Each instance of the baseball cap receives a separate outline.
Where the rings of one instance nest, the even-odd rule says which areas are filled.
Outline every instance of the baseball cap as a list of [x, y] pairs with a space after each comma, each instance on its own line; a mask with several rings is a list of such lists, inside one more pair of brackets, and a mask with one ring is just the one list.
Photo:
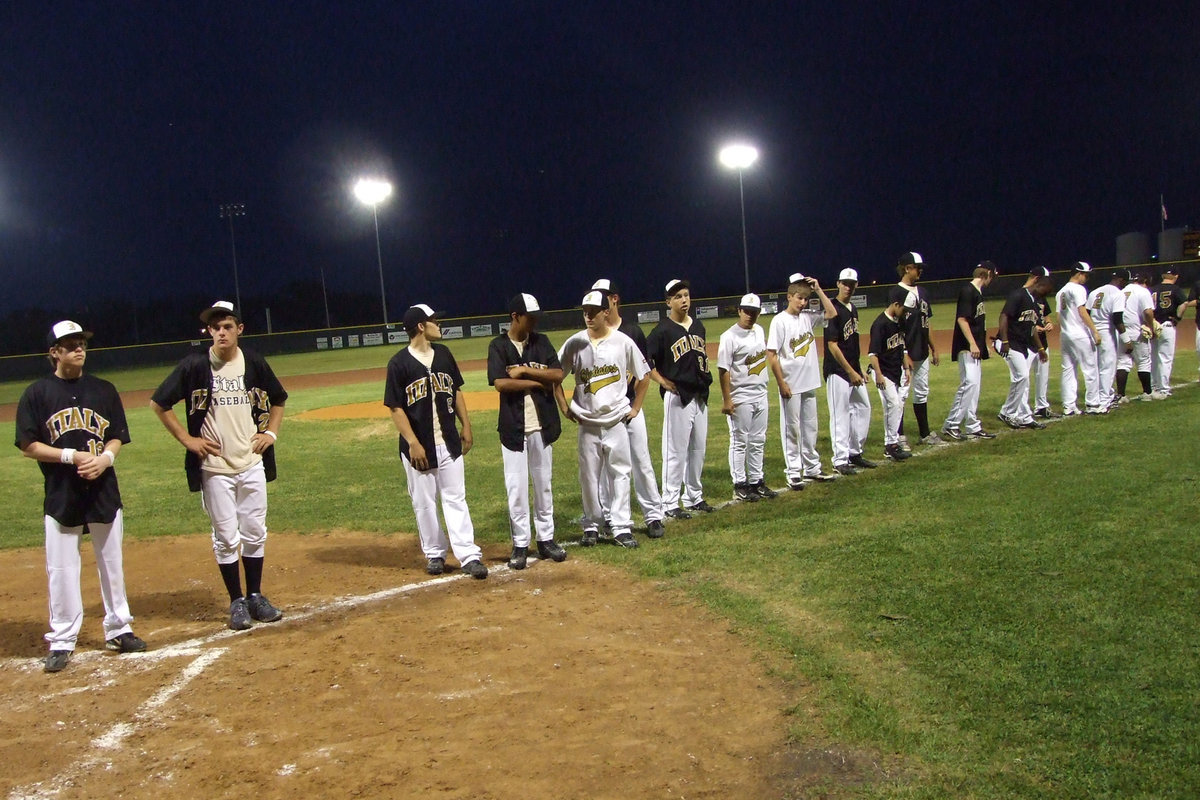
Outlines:
[[208, 325], [212, 319], [232, 316], [241, 324], [242, 318], [240, 312], [232, 302], [223, 300], [218, 300], [210, 307], [201, 312], [199, 316], [200, 320]]
[[420, 323], [435, 320], [440, 315], [429, 306], [425, 304], [417, 304], [410, 307], [405, 313], [403, 319], [403, 326], [407, 329]]
[[1044, 266], [1037, 266], [1030, 269], [1028, 274], [1032, 277], [1042, 278], [1046, 278], [1050, 277], [1050, 271]]
[[739, 309], [745, 309], [757, 311], [761, 311], [761, 301], [758, 295], [752, 293], [744, 294], [739, 303]]
[[994, 273], [998, 272], [995, 264], [990, 260], [983, 260], [976, 265], [976, 269], [986, 269]]
[[1072, 271], [1076, 273], [1089, 273], [1093, 270], [1088, 262], [1078, 261], [1072, 267]]
[[534, 296], [526, 293], [522, 293], [513, 297], [510, 301], [508, 308], [510, 313], [530, 314], [536, 316], [540, 316], [541, 310], [537, 300]]
[[595, 281], [595, 282], [591, 287], [591, 289], [601, 291], [610, 294], [620, 294], [617, 284], [612, 279], [603, 278]]
[[1127, 282], [1132, 280], [1132, 272], [1128, 269], [1117, 269], [1114, 273], [1113, 278], [1120, 278], [1126, 280]]
[[581, 301], [580, 305], [584, 307], [590, 306], [599, 308], [603, 310], [607, 310], [609, 306], [608, 298], [606, 294], [599, 290], [594, 290], [588, 292]]
[[908, 299], [910, 295], [910, 291], [902, 285], [894, 284], [889, 288], [887, 296], [888, 305], [899, 302], [903, 305]]
[[917, 265], [923, 267], [924, 262], [922, 256], [916, 252], [911, 251], [903, 254], [898, 260], [898, 266]]
[[673, 278], [665, 285], [665, 293], [668, 298], [682, 289], [690, 289], [690, 283], [684, 279]]
[[853, 268], [845, 268], [839, 273], [838, 280], [840, 282], [851, 282], [858, 283], [858, 272]]
[[69, 336], [81, 336], [89, 341], [92, 337], [93, 333], [89, 331], [85, 331], [79, 324], [69, 320], [63, 320], [53, 325], [47, 336], [47, 347], [54, 347], [60, 340]]
[[807, 276], [803, 275], [802, 273], [796, 272], [789, 275], [788, 280], [788, 284], [800, 283], [807, 280]]
[[1172, 265], [1170, 265], [1163, 268], [1162, 273], [1164, 275], [1169, 275], [1176, 276], [1179, 274], [1176, 267]]

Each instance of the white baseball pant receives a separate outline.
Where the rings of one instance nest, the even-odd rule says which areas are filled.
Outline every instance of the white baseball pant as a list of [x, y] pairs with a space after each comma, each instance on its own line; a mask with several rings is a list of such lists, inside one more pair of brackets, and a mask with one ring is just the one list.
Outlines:
[[1090, 336], [1083, 338], [1063, 336], [1060, 343], [1061, 349], [1061, 370], [1060, 374], [1061, 400], [1065, 412], [1075, 413], [1079, 411], [1077, 404], [1078, 392], [1077, 368], [1083, 375], [1085, 390], [1085, 408], [1095, 410], [1101, 406], [1099, 387], [1098, 360], [1097, 348]]
[[701, 479], [705, 454], [708, 424], [708, 406], [695, 400], [684, 406], [675, 392], [667, 392], [664, 397], [664, 412], [662, 438], [662, 451], [663, 466], [661, 499], [664, 507], [670, 509], [678, 507], [681, 499], [686, 506], [691, 506], [703, 501]]
[[529, 485], [532, 480], [533, 490], [534, 524], [538, 541], [548, 541], [554, 539], [554, 507], [551, 483], [552, 475], [552, 447], [544, 443], [541, 430], [525, 434], [523, 452], [513, 451], [501, 445], [504, 477], [510, 520], [510, 533], [515, 547], [529, 547], [531, 540], [531, 532], [529, 508], [530, 502]]
[[1029, 394], [1030, 374], [1033, 363], [1040, 361], [1036, 352], [1010, 350], [1005, 359], [1010, 371], [1010, 389], [1006, 400], [1001, 409], [1001, 414], [1019, 424], [1029, 423], [1033, 418], [1028, 398]]
[[622, 422], [606, 427], [580, 423], [578, 430], [578, 469], [584, 518], [583, 527], [585, 531], [596, 531], [605, 523], [605, 513], [600, 501], [600, 484], [607, 481], [610, 488], [609, 518], [614, 536], [632, 532], [632, 522], [630, 499], [630, 490], [632, 466], [630, 457], [629, 437]]
[[1152, 358], [1152, 390], [1158, 392], [1171, 393], [1171, 380], [1176, 342], [1176, 329], [1173, 322], [1162, 323], [1161, 332], [1151, 340]]
[[969, 351], [959, 351], [957, 359], [960, 378], [960, 383], [952, 402], [950, 410], [943, 428], [969, 433], [979, 432], [982, 428], [978, 415], [978, 404], [981, 391], [982, 361], [972, 357]]
[[267, 491], [264, 466], [260, 462], [238, 474], [230, 475], [201, 471], [201, 503], [211, 522], [214, 555], [218, 564], [235, 563], [239, 557], [264, 558], [266, 537]]
[[[629, 438], [632, 473], [633, 492], [641, 508], [645, 522], [661, 521], [664, 517], [664, 510], [660, 492], [649, 450], [648, 435], [643, 411], [639, 411], [638, 415], [625, 424]], [[599, 488], [600, 501], [606, 519], [610, 519], [611, 479], [601, 481]]]
[[846, 466], [852, 456], [861, 455], [868, 436], [871, 412], [869, 395], [866, 385], [853, 386], [844, 378], [838, 375], [830, 375], [826, 383], [827, 397], [830, 419], [830, 432], [834, 466]]
[[884, 440], [885, 446], [891, 446], [899, 443], [899, 428], [903, 415], [905, 403], [901, 395], [897, 384], [885, 376], [883, 380], [884, 384], [880, 389], [877, 383], [876, 386], [882, 405], [884, 420]]
[[[464, 458], [452, 458], [444, 444], [436, 447], [436, 466], [424, 471], [416, 470], [406, 455], [402, 458], [422, 549], [426, 559], [445, 558], [448, 548], [461, 565], [482, 559], [481, 549], [474, 542], [473, 525], [465, 497]], [[445, 528], [439, 522], [437, 510], [439, 495]]]
[[1131, 332], [1127, 326], [1126, 342], [1132, 340], [1132, 353], [1126, 353], [1123, 344], [1119, 349], [1117, 363], [1117, 371], [1133, 372], [1136, 365], [1136, 372], [1152, 372], [1152, 365], [1151, 348], [1148, 342], [1140, 340], [1139, 334]]
[[919, 362], [914, 362], [912, 374], [909, 383], [910, 384], [908, 393], [914, 404], [927, 403], [929, 395], [929, 382], [931, 358], [927, 357]]
[[1109, 405], [1114, 401], [1116, 396], [1114, 386], [1117, 358], [1119, 334], [1114, 330], [1102, 331], [1100, 344], [1097, 351], [1097, 365], [1101, 405]]
[[1032, 351], [1032, 359], [1029, 363], [1030, 382], [1033, 393], [1033, 401], [1032, 406], [1033, 410], [1049, 409], [1048, 391], [1050, 351], [1047, 346], [1046, 351], [1047, 359], [1043, 361], [1037, 358], [1036, 349]]
[[[80, 540], [84, 526], [65, 527], [48, 515], [44, 517], [46, 563], [50, 603], [50, 631], [44, 635], [50, 650], [73, 650], [82, 625], [84, 611], [80, 583], [81, 571]], [[92, 522], [87, 526], [95, 555], [105, 616], [103, 620], [104, 638], [108, 640], [130, 631], [132, 618], [124, 586], [122, 549], [123, 529], [123, 512], [119, 508], [112, 523], [105, 524]]]
[[786, 477], [789, 483], [808, 477], [816, 477], [822, 474], [820, 459], [816, 449], [818, 429], [816, 389], [794, 394], [786, 399], [780, 396], [780, 430]]
[[768, 409], [768, 401], [765, 391], [760, 398], [736, 403], [732, 414], [727, 416], [729, 431], [729, 466], [732, 479], [735, 484], [755, 484], [763, 479], [763, 462], [767, 427]]

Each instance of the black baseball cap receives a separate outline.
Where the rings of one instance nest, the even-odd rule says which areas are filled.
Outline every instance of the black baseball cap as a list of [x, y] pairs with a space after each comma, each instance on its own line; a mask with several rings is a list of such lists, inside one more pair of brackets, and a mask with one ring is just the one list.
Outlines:
[[1050, 278], [1050, 270], [1044, 266], [1035, 266], [1029, 270], [1029, 276], [1037, 278]]
[[1162, 275], [1167, 275], [1178, 276], [1178, 272], [1176, 267], [1172, 265], [1168, 265], [1162, 269]]
[[1073, 264], [1072, 269], [1073, 273], [1089, 273], [1093, 270], [1088, 262], [1078, 261]]
[[679, 291], [683, 289], [690, 289], [690, 282], [685, 279], [674, 278], [674, 279], [669, 280], [665, 287], [665, 294], [668, 298], [674, 295]]
[[541, 315], [542, 311], [537, 300], [532, 294], [522, 293], [513, 297], [510, 301], [508, 308], [509, 313], [529, 314], [536, 317]]
[[621, 294], [615, 281], [607, 278], [603, 278], [595, 281], [591, 288], [593, 290], [598, 290], [608, 294]]
[[983, 260], [976, 265], [976, 269], [986, 269], [993, 273], [997, 273], [997, 268], [995, 264], [990, 260]]
[[1123, 279], [1128, 282], [1132, 280], [1132, 274], [1130, 270], [1122, 268], [1115, 271], [1113, 277]]
[[899, 303], [902, 305], [906, 302], [910, 294], [909, 290], [900, 285], [896, 284], [890, 287], [887, 295], [888, 305], [895, 303]]
[[405, 329], [409, 329], [418, 324], [424, 322], [436, 319], [441, 315], [426, 304], [416, 304], [408, 309], [405, 313], [403, 319], [403, 325]]
[[53, 325], [46, 339], [47, 347], [54, 347], [63, 339], [70, 336], [80, 336], [89, 341], [93, 336], [92, 332], [84, 330], [79, 324], [69, 320], [63, 320]]
[[211, 306], [200, 313], [199, 318], [205, 325], [209, 325], [213, 319], [220, 319], [231, 316], [235, 318], [239, 324], [243, 321], [240, 312], [232, 302], [223, 300], [218, 300]]
[[914, 251], [910, 251], [905, 253], [899, 257], [897, 264], [902, 267], [911, 265], [915, 265], [922, 269], [924, 268], [924, 262], [922, 256], [918, 253]]

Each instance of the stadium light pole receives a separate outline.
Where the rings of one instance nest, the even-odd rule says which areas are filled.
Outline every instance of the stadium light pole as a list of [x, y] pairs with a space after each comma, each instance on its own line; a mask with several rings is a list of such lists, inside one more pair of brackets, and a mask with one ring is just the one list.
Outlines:
[[722, 165], [727, 168], [736, 170], [739, 178], [739, 193], [741, 213], [745, 283], [746, 294], [750, 292], [750, 288], [744, 199], [743, 172], [757, 161], [759, 154], [755, 147], [745, 144], [731, 144], [722, 148], [719, 152], [718, 157]]
[[245, 313], [240, 299], [240, 287], [236, 255], [236, 245], [233, 222], [235, 217], [245, 217], [245, 205], [238, 203], [228, 203], [219, 205], [220, 217], [228, 220], [231, 242], [232, 261], [235, 284], [235, 297], [239, 313]]
[[381, 297], [384, 328], [388, 326], [386, 296], [385, 291], [380, 242], [377, 210], [378, 204], [391, 196], [393, 189], [392, 184], [385, 180], [364, 178], [358, 180], [354, 186], [353, 190], [356, 197], [360, 202], [371, 206], [374, 218]]

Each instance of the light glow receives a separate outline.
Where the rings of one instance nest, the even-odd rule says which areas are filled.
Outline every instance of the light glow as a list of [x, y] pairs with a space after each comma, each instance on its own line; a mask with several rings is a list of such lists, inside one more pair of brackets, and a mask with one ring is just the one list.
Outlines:
[[740, 170], [750, 167], [757, 161], [759, 154], [757, 148], [746, 144], [732, 144], [722, 148], [719, 153], [719, 160], [725, 167]]
[[385, 180], [364, 178], [357, 181], [352, 190], [359, 201], [367, 205], [374, 206], [387, 199], [392, 194], [393, 188], [391, 183]]

